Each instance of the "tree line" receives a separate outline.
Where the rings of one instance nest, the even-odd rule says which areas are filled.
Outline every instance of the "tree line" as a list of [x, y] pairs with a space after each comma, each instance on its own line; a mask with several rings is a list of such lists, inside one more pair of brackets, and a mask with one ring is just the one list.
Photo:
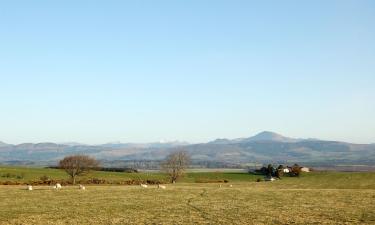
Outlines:
[[[58, 168], [62, 169], [69, 175], [71, 179], [74, 185], [78, 176], [84, 175], [93, 170], [99, 170], [100, 166], [100, 162], [94, 158], [86, 155], [72, 155], [66, 157], [59, 161]], [[169, 178], [171, 183], [174, 183], [184, 174], [190, 163], [190, 157], [187, 152], [183, 151], [177, 151], [169, 154], [165, 160], [161, 162], [161, 167], [163, 171], [167, 174]]]

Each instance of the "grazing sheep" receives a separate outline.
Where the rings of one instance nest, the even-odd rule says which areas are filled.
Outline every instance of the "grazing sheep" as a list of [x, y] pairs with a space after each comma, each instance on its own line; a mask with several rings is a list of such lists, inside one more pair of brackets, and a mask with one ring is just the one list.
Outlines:
[[158, 184], [158, 188], [165, 189], [166, 189], [166, 186]]
[[275, 178], [271, 177], [265, 177], [264, 180], [267, 181], [272, 181], [270, 182], [277, 180]]
[[145, 188], [149, 187], [145, 184], [140, 184], [141, 187]]
[[62, 188], [61, 184], [57, 183], [53, 188], [57, 190], [61, 189]]
[[229, 185], [229, 187], [233, 187], [233, 185]]
[[219, 187], [220, 188], [223, 186], [220, 184]]
[[84, 186], [80, 184], [79, 187], [79, 189], [84, 190], [85, 190], [85, 186]]
[[310, 169], [307, 167], [301, 167], [301, 172], [310, 172]]
[[27, 188], [27, 190], [31, 191], [32, 189], [33, 191], [33, 187], [30, 185], [28, 185]]

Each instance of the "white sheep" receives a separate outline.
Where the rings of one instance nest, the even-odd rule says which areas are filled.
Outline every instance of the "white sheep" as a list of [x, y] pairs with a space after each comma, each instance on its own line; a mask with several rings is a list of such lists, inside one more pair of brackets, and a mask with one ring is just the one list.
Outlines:
[[84, 186], [80, 184], [79, 187], [79, 189], [84, 190], [85, 190], [85, 186]]
[[165, 189], [166, 189], [166, 186], [158, 184], [158, 188]]
[[274, 177], [265, 177], [264, 180], [267, 181], [271, 181], [272, 182], [276, 180]]
[[32, 189], [33, 191], [33, 187], [30, 185], [28, 185], [27, 188], [27, 190], [31, 191]]
[[61, 189], [62, 188], [61, 184], [57, 183], [53, 188], [57, 190]]
[[232, 183], [230, 186], [229, 184], [229, 187], [233, 187]]
[[149, 187], [145, 184], [140, 184], [141, 187], [145, 188]]

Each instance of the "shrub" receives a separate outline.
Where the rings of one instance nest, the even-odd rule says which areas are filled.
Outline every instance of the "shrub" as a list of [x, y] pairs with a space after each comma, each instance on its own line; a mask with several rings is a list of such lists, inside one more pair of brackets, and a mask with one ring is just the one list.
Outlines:
[[137, 169], [129, 168], [118, 168], [109, 167], [105, 168], [102, 168], [96, 169], [100, 171], [117, 172], [133, 173], [138, 173], [138, 170]]
[[16, 175], [16, 179], [23, 179], [24, 178], [24, 174], [20, 174], [22, 175]]
[[146, 180], [146, 183], [151, 185], [155, 184], [153, 185], [157, 184], [161, 184], [162, 183], [158, 180]]
[[[92, 178], [86, 181], [88, 185], [89, 184], [107, 184], [111, 182], [106, 181], [108, 180], [96, 178]], [[81, 181], [80, 183], [82, 183]]]
[[7, 174], [3, 174], [2, 177], [9, 178], [16, 176], [10, 173], [5, 173]]
[[198, 183], [227, 183], [230, 181], [223, 179], [196, 179], [195, 182]]
[[44, 182], [47, 182], [49, 179], [50, 178], [46, 175], [44, 175], [39, 178], [39, 179]]

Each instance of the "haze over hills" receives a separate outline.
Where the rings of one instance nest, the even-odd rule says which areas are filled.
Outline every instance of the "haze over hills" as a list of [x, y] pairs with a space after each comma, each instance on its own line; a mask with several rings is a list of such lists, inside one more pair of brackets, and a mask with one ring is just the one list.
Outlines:
[[231, 140], [227, 139], [217, 139], [214, 141], [209, 143], [223, 144], [236, 143], [255, 142], [259, 141], [263, 141], [284, 142], [296, 142], [303, 139], [298, 139], [286, 137], [281, 135], [274, 132], [266, 131], [262, 131], [264, 132], [259, 133], [254, 136], [246, 138], [240, 138]]
[[301, 139], [286, 137], [273, 132], [265, 131], [254, 136], [246, 138], [230, 139], [217, 139], [211, 142], [196, 144], [190, 144], [183, 142], [129, 143], [110, 143], [99, 145], [85, 145], [77, 143], [58, 144], [54, 143], [26, 143], [17, 145], [13, 145], [0, 142], [0, 162], [10, 162], [14, 164], [25, 161], [40, 162], [56, 162], [64, 156], [72, 154], [89, 154], [101, 160], [111, 161], [112, 160], [134, 160], [138, 161], [147, 160], [163, 160], [170, 152], [182, 149], [189, 152], [194, 162], [204, 161], [219, 162], [237, 164], [253, 162], [313, 162], [325, 164], [330, 162], [343, 163], [354, 163], [371, 164], [375, 163], [375, 145], [371, 144], [355, 144], [333, 141], [326, 141], [314, 139]]

